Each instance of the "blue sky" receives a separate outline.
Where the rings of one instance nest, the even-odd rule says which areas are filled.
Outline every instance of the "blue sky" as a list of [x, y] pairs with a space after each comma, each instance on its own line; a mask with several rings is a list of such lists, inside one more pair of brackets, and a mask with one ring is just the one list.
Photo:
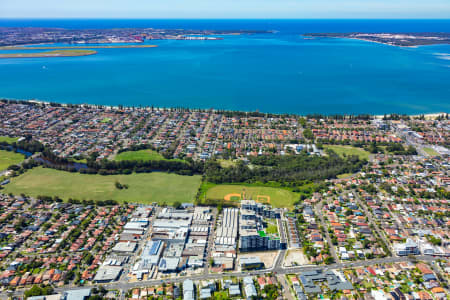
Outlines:
[[450, 0], [0, 0], [0, 18], [450, 18]]

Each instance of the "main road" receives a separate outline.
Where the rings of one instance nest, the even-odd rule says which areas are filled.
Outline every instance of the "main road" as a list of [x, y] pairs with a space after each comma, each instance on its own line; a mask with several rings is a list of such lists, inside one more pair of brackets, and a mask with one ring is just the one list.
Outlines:
[[[232, 272], [220, 273], [200, 274], [170, 278], [147, 280], [136, 282], [127, 282], [122, 279], [119, 281], [106, 284], [96, 284], [86, 285], [86, 287], [92, 288], [102, 286], [107, 289], [119, 290], [124, 292], [130, 289], [140, 287], [156, 286], [169, 283], [182, 283], [185, 279], [190, 279], [194, 281], [209, 280], [215, 280], [232, 276], [236, 277], [257, 276], [271, 273], [277, 275], [277, 276], [287, 274], [298, 274], [305, 271], [322, 270], [339, 269], [346, 268], [363, 267], [380, 264], [401, 262], [419, 260], [430, 262], [433, 262], [438, 259], [431, 256], [415, 256], [413, 260], [409, 257], [391, 257], [353, 262], [338, 263], [327, 265], [307, 265], [291, 267], [282, 267], [278, 260], [280, 260], [284, 257], [285, 251], [280, 251], [276, 262], [272, 268], [265, 269], [248, 272]], [[0, 299], [7, 299], [3, 297], [15, 296], [19, 296], [23, 295], [24, 289], [20, 289], [13, 292], [4, 292], [0, 293]], [[56, 287], [54, 292], [61, 293], [65, 291], [81, 289], [83, 287]]]
[[[340, 269], [345, 268], [364, 267], [379, 264], [411, 261], [411, 258], [407, 257], [388, 257], [377, 259], [360, 261], [354, 262], [338, 263], [327, 265], [319, 265], [321, 266], [311, 265], [288, 267], [283, 268], [275, 266], [273, 268], [258, 270], [247, 272], [212, 273], [210, 274], [201, 274], [171, 278], [160, 279], [139, 281], [140, 282], [123, 282], [123, 281], [104, 284], [96, 284], [88, 285], [88, 287], [102, 286], [107, 289], [120, 289], [126, 291], [126, 290], [138, 287], [155, 286], [165, 283], [182, 283], [185, 279], [190, 279], [194, 281], [209, 280], [219, 279], [232, 276], [236, 277], [255, 276], [271, 273], [279, 275], [280, 274], [296, 274], [307, 271], [320, 270]], [[415, 259], [425, 261], [435, 261], [436, 258], [429, 256], [416, 256]], [[76, 288], [56, 288], [55, 291], [60, 292], [68, 290], [80, 289], [80, 287]], [[281, 252], [279, 257], [284, 257], [283, 256]]]

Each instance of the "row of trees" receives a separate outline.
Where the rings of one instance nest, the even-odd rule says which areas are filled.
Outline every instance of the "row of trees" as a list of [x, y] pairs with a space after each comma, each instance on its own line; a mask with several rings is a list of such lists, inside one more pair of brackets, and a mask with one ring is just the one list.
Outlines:
[[[115, 200], [96, 200], [98, 201], [90, 200], [81, 200], [69, 198], [67, 203], [74, 204], [82, 204], [86, 206], [87, 205], [108, 206], [112, 206], [117, 205], [120, 203]], [[36, 197], [38, 198], [37, 199], [45, 203], [51, 203], [58, 202], [60, 203], [64, 201], [60, 198], [61, 197], [55, 196], [51, 197], [51, 196], [40, 195]]]
[[200, 161], [196, 161], [189, 159], [184, 161], [176, 160], [161, 160], [139, 161], [108, 161], [110, 160], [93, 161], [89, 160], [87, 164], [88, 169], [85, 170], [81, 169], [81, 172], [93, 172], [101, 174], [125, 174], [133, 172], [142, 173], [144, 172], [161, 171], [173, 172], [179, 174], [186, 175], [203, 174], [204, 163]]
[[372, 116], [368, 114], [359, 114], [355, 115], [349, 114], [351, 115], [339, 114], [326, 115], [322, 114], [309, 114], [305, 116], [309, 119], [314, 119], [318, 120], [322, 119], [327, 120], [369, 120], [373, 117]]

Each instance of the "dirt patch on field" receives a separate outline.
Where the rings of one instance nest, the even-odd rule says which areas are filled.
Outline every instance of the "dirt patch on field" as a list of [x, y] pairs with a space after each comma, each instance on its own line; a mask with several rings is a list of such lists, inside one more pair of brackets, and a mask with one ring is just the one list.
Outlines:
[[[224, 198], [225, 201], [239, 201], [242, 199], [255, 199], [252, 197], [246, 197], [244, 192], [243, 196], [242, 194], [235, 193], [231, 193], [224, 196]], [[270, 204], [271, 200], [270, 196], [266, 195], [256, 195], [256, 197], [255, 201], [261, 203], [266, 204]]]
[[241, 198], [241, 194], [233, 193], [229, 193], [231, 194], [228, 194], [224, 196], [224, 200], [229, 201], [233, 201], [240, 200]]
[[289, 267], [293, 266], [311, 264], [303, 253], [302, 249], [292, 249], [288, 251], [284, 261], [284, 265], [285, 267]]
[[266, 203], [270, 204], [270, 196], [264, 195], [257, 195], [257, 197], [256, 201], [262, 203]]

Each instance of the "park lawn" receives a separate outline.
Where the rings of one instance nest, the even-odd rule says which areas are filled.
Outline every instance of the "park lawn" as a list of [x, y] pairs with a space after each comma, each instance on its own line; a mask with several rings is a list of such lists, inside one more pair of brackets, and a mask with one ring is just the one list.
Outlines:
[[337, 153], [338, 155], [343, 156], [344, 154], [349, 155], [355, 155], [359, 156], [360, 159], [369, 159], [370, 152], [369, 154], [369, 152], [357, 147], [340, 145], [324, 145], [325, 150], [326, 149], [330, 149]]
[[72, 158], [71, 160], [76, 163], [80, 163], [85, 164], [87, 163], [87, 159], [83, 158], [75, 159], [77, 158]]
[[278, 228], [276, 224], [268, 224], [267, 229], [266, 227], [266, 232], [269, 234], [278, 234]]
[[18, 153], [12, 151], [0, 150], [0, 171], [2, 171], [6, 169], [10, 166], [22, 162], [25, 158], [26, 157], [22, 154]]
[[236, 161], [228, 159], [219, 159], [218, 162], [220, 163], [221, 167], [225, 168], [232, 167], [236, 166]]
[[110, 118], [105, 118], [99, 122], [103, 123], [109, 123], [113, 120]]
[[343, 179], [349, 177], [353, 175], [353, 173], [345, 173], [337, 175], [338, 180], [339, 179]]
[[217, 299], [219, 300], [226, 299], [230, 299], [230, 298], [227, 291], [225, 290], [221, 291], [218, 291], [214, 292], [213, 297], [213, 299]]
[[[256, 186], [234, 185], [215, 185], [209, 188], [206, 192], [206, 198], [216, 200], [221, 200], [228, 201], [226, 198], [232, 201], [245, 199], [256, 200], [259, 202], [270, 204], [275, 207], [287, 208], [292, 209], [295, 203], [299, 198], [299, 194], [295, 193], [283, 188], [265, 187]], [[246, 195], [243, 195], [244, 191]], [[267, 198], [270, 197], [270, 200]]]
[[19, 138], [15, 137], [1, 136], [0, 137], [0, 142], [5, 142], [11, 144], [14, 142], [17, 142]]
[[[52, 196], [58, 196], [65, 200], [71, 198], [81, 200], [106, 200], [110, 199], [122, 202], [126, 201], [130, 203], [149, 203], [156, 202], [161, 204], [165, 203], [169, 205], [175, 202], [193, 202], [196, 194], [201, 182], [201, 176], [185, 176], [160, 172], [146, 173], [135, 173], [127, 175], [110, 175], [106, 176], [65, 172], [48, 168], [38, 167], [32, 169], [21, 175], [12, 179], [10, 183], [5, 186], [4, 192], [18, 195], [22, 193], [35, 197], [39, 195]], [[114, 186], [116, 181], [122, 184], [129, 185], [128, 189], [118, 189]]]
[[428, 155], [433, 156], [437, 156], [440, 154], [437, 151], [432, 148], [426, 147], [423, 148], [423, 149]]
[[[149, 149], [142, 149], [144, 150], [132, 151], [127, 151], [117, 154], [114, 159], [116, 161], [143, 161], [162, 160], [170, 160], [168, 159], [167, 159], [162, 155], [156, 151]], [[181, 159], [171, 159], [173, 160], [182, 161]]]
[[127, 151], [120, 153], [115, 156], [114, 160], [119, 161], [124, 161], [139, 160], [143, 161], [158, 160], [165, 160], [165, 159], [162, 155], [157, 152], [153, 150], [147, 149], [142, 149], [144, 150], [132, 151]]

